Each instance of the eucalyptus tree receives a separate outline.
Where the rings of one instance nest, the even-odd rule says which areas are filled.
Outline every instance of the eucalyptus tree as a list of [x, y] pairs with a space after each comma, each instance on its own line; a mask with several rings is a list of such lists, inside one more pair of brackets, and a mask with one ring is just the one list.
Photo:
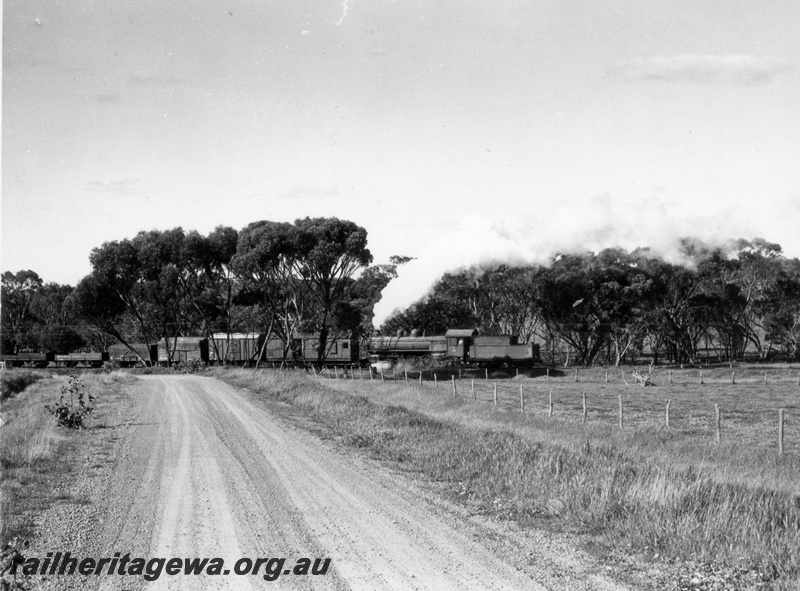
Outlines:
[[781, 246], [767, 241], [762, 238], [755, 238], [751, 241], [740, 239], [735, 242], [736, 270], [733, 282], [738, 286], [743, 304], [741, 315], [741, 324], [745, 339], [754, 345], [760, 357], [765, 359], [771, 347], [764, 342], [770, 333], [767, 329], [767, 317], [770, 312], [771, 295], [782, 290], [777, 283], [786, 277], [783, 273], [787, 261], [783, 255]]
[[775, 279], [765, 291], [763, 298], [759, 302], [759, 312], [762, 316], [767, 339], [779, 347], [787, 358], [794, 361], [800, 360], [800, 260], [796, 258], [782, 260], [781, 268]]
[[[199, 332], [205, 336], [209, 336], [217, 330], [230, 334], [233, 329], [232, 325], [234, 301], [238, 286], [231, 263], [237, 247], [238, 233], [234, 228], [219, 226], [206, 237], [195, 231], [188, 232], [184, 237], [181, 247], [178, 280], [199, 325]], [[216, 351], [218, 359], [220, 352]]]
[[[163, 340], [169, 363], [173, 359], [175, 342], [179, 336], [192, 334], [202, 330], [202, 318], [192, 304], [193, 293], [185, 278], [190, 274], [184, 254], [185, 232], [179, 227], [169, 230], [140, 231], [134, 238], [105, 243], [91, 252], [92, 273], [79, 284], [80, 291], [76, 300], [82, 313], [96, 325], [102, 326], [123, 343], [140, 342], [150, 345]], [[91, 308], [92, 302], [100, 307], [96, 311]]]
[[284, 342], [283, 358], [287, 358], [290, 352], [292, 338], [303, 317], [305, 295], [302, 283], [294, 271], [298, 254], [295, 226], [282, 222], [260, 221], [250, 224], [239, 232], [236, 253], [231, 259], [231, 268], [241, 282], [243, 292], [239, 300], [257, 303], [262, 314], [262, 327], [267, 332], [261, 349], [265, 346], [273, 333], [277, 334]]
[[374, 306], [382, 297], [382, 292], [390, 282], [398, 276], [397, 268], [414, 259], [404, 256], [394, 255], [389, 258], [389, 263], [372, 265], [363, 270], [358, 276], [353, 287], [351, 304], [361, 311], [361, 319], [360, 332], [365, 336], [378, 327], [374, 327], [372, 323], [374, 315]]
[[317, 364], [322, 365], [328, 351], [328, 337], [336, 330], [340, 314], [336, 313], [337, 304], [347, 303], [351, 300], [355, 283], [353, 279], [355, 273], [372, 262], [372, 256], [367, 246], [367, 231], [353, 222], [336, 218], [307, 218], [295, 220], [293, 270], [300, 279], [311, 302], [305, 324], [319, 333], [319, 343], [317, 354]]
[[551, 266], [543, 274], [540, 296], [541, 314], [549, 332], [559, 337], [570, 346], [575, 353], [577, 365], [590, 365], [608, 341], [611, 329], [609, 324], [606, 320], [607, 312], [602, 290], [597, 271], [592, 264], [592, 253], [571, 255], [558, 255]]
[[29, 270], [22, 270], [14, 274], [9, 271], [3, 272], [0, 287], [1, 308], [0, 313], [2, 331], [3, 353], [14, 354], [21, 350], [36, 348], [35, 339], [30, 335], [36, 318], [31, 310], [37, 294], [42, 287], [43, 281], [36, 272]]

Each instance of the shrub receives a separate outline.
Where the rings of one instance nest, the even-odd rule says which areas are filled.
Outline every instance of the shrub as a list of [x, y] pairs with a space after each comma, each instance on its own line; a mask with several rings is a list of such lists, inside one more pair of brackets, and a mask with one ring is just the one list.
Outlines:
[[[90, 395], [85, 395], [84, 390], [84, 385], [78, 376], [73, 374], [69, 376], [69, 381], [61, 389], [61, 395], [57, 404], [53, 405], [45, 405], [45, 409], [56, 417], [58, 421], [58, 425], [74, 429], [80, 429], [84, 426], [83, 422], [85, 417], [93, 411], [93, 407], [89, 406], [84, 399], [86, 397], [89, 403], [93, 401], [94, 397]], [[66, 402], [65, 397], [68, 393], [69, 397], [69, 403]]]
[[108, 373], [122, 369], [121, 368], [121, 363], [117, 360], [111, 360], [103, 362], [103, 370]]
[[179, 361], [173, 365], [173, 371], [180, 373], [193, 374], [201, 372], [205, 369], [205, 365], [203, 361], [199, 359], [191, 359], [184, 361]]

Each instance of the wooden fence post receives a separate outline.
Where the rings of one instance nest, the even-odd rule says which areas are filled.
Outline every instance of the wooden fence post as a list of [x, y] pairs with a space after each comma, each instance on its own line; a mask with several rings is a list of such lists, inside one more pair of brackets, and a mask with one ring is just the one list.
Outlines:
[[606, 369], [605, 372], [605, 383], [608, 383], [608, 369]]
[[765, 370], [764, 375], [764, 385], [767, 385], [767, 373]]
[[485, 368], [485, 379], [488, 380], [488, 368]]
[[419, 387], [421, 391], [423, 388], [423, 371], [420, 371], [419, 380]]
[[552, 391], [550, 391], [549, 394], [549, 406], [548, 417], [552, 418], [553, 412], [553, 408]]
[[404, 381], [407, 388], [408, 386], [408, 375], [407, 370], [404, 369]]
[[734, 385], [735, 385], [735, 371], [733, 371], [731, 377], [731, 384]]
[[438, 389], [438, 380], [437, 375], [434, 371], [434, 379], [435, 389]]
[[584, 392], [582, 395], [583, 410], [582, 411], [582, 423], [585, 425], [587, 418], [587, 410], [586, 395]]
[[496, 381], [494, 384], [494, 404], [496, 407], [498, 403], [497, 386]]
[[[547, 368], [546, 369], [546, 376], [549, 380], [550, 376], [549, 367]], [[798, 379], [800, 384], [800, 374], [798, 374]]]
[[579, 381], [578, 368], [575, 368], [575, 382], [577, 382]]
[[334, 366], [335, 374], [337, 381], [339, 378], [338, 367], [336, 366]]
[[370, 366], [369, 370], [370, 380], [373, 380], [373, 369], [371, 365]]
[[778, 437], [778, 451], [779, 455], [783, 455], [784, 445], [784, 409], [779, 409], [779, 414]]
[[666, 402], [665, 419], [665, 425], [668, 430], [670, 426], [670, 407], [671, 401], [669, 398]]
[[453, 375], [452, 377], [451, 375], [452, 384], [453, 398], [456, 398], [457, 394], [456, 393], [456, 384], [455, 375]]
[[384, 368], [380, 368], [381, 383], [382, 382], [386, 381], [385, 380], [383, 369]]
[[521, 384], [519, 388], [520, 392], [520, 405], [521, 411], [524, 415], [525, 411], [525, 407], [523, 390], [523, 386]]
[[671, 385], [673, 383], [672, 378], [672, 370], [668, 370], [669, 384]]
[[622, 395], [618, 395], [619, 409], [619, 429], [622, 430], [623, 428], [624, 421], [623, 414], [623, 404]]
[[699, 370], [700, 378], [700, 383], [701, 385], [704, 384], [703, 375], [702, 369]]
[[719, 405], [715, 403], [715, 413], [716, 435], [716, 442], [720, 444], [721, 438], [721, 418], [720, 414]]
[[315, 378], [317, 378], [318, 377], [316, 371], [315, 367], [312, 364], [312, 371]]
[[475, 385], [475, 381], [473, 378], [471, 381], [471, 390], [474, 402], [475, 401], [477, 400], [476, 396]]

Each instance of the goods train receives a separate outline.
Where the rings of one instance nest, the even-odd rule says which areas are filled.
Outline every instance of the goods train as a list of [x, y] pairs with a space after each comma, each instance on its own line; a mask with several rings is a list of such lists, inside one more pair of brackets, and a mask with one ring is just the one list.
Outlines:
[[[195, 337], [179, 337], [161, 341], [155, 345], [134, 344], [130, 347], [120, 344], [110, 346], [109, 351], [101, 353], [74, 353], [69, 355], [45, 354], [23, 354], [1, 357], [8, 367], [101, 367], [105, 361], [113, 360], [123, 367], [132, 367], [143, 363], [147, 365], [167, 365], [171, 357], [172, 363], [235, 364], [251, 366], [262, 353], [261, 363], [316, 364], [320, 339], [315, 335], [295, 335], [287, 346], [283, 340], [274, 336], [265, 341], [265, 335], [256, 333], [216, 333], [207, 338]], [[414, 330], [410, 336], [374, 336], [361, 342], [357, 338], [345, 337], [328, 338], [325, 364], [330, 365], [347, 365], [377, 363], [400, 363], [424, 369], [445, 365], [472, 367], [528, 367], [539, 361], [539, 346], [531, 343], [519, 344], [516, 336], [480, 336], [476, 330], [453, 329], [440, 336], [421, 336]]]
[[[477, 330], [448, 330], [444, 336], [420, 336], [415, 332], [410, 336], [372, 337], [361, 343], [357, 338], [341, 337], [328, 339], [325, 363], [329, 365], [349, 365], [382, 362], [401, 363], [426, 369], [439, 365], [454, 365], [472, 367], [529, 367], [539, 361], [539, 346], [531, 343], [519, 344], [516, 336], [479, 336]], [[265, 334], [235, 334], [217, 333], [207, 339], [189, 338], [172, 339], [169, 344], [173, 363], [197, 360], [207, 364], [253, 364], [263, 349], [262, 363], [279, 363], [285, 360], [292, 364], [310, 365], [316, 363], [319, 341], [317, 335], [300, 335], [293, 337], [288, 347], [281, 338], [273, 337], [264, 344]], [[169, 356], [166, 343], [162, 340], [158, 346], [158, 364], [166, 364]]]
[[110, 360], [110, 356], [108, 352], [96, 353], [79, 353], [61, 354], [49, 352], [50, 353], [21, 353], [14, 355], [0, 355], [0, 362], [7, 367], [33, 367], [37, 368], [58, 367], [70, 368], [83, 367], [99, 368], [103, 366], [103, 363]]

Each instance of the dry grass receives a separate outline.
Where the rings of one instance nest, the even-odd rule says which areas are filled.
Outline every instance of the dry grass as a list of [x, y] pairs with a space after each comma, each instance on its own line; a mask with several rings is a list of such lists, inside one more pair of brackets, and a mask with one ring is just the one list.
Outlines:
[[[291, 372], [220, 372], [234, 383], [277, 397], [307, 411], [341, 436], [344, 442], [448, 484], [458, 497], [525, 525], [546, 523], [580, 532], [606, 550], [637, 553], [661, 561], [703, 561], [728, 569], [748, 568], [751, 582], [760, 581], [775, 589], [791, 589], [800, 584], [800, 446], [797, 439], [800, 390], [788, 380], [776, 381], [767, 391], [757, 384], [678, 385], [643, 388], [610, 383], [590, 383], [558, 378], [519, 378], [498, 383], [498, 409], [494, 409], [492, 381], [476, 384], [478, 403], [472, 402], [471, 381], [457, 382], [458, 397], [453, 400], [451, 383], [411, 385], [352, 380], [314, 380]], [[763, 434], [776, 428], [777, 407], [788, 409], [786, 452], [778, 458], [774, 438]], [[723, 408], [723, 443], [714, 442], [713, 411], [715, 402]], [[618, 394], [622, 394], [627, 411], [625, 429], [620, 433], [616, 420]], [[663, 398], [672, 398], [671, 429], [663, 428]], [[582, 394], [587, 392], [588, 422], [582, 425]], [[553, 390], [555, 417], [547, 418], [549, 390]], [[519, 385], [526, 396], [526, 415], [519, 411]]]
[[[54, 417], [45, 411], [44, 404], [53, 403], [59, 398], [61, 386], [66, 383], [66, 377], [45, 371], [19, 370], [8, 370], [2, 375], [13, 381], [27, 381], [29, 385], [11, 398], [4, 400], [2, 408], [3, 425], [0, 429], [0, 467], [2, 474], [0, 481], [0, 514], [2, 521], [0, 528], [0, 544], [2, 545], [15, 536], [30, 538], [34, 535], [34, 516], [53, 502], [71, 500], [68, 492], [56, 490], [56, 484], [77, 467], [77, 460], [72, 453], [81, 438], [88, 437], [87, 431], [73, 431], [58, 427]], [[133, 378], [120, 372], [109, 374], [82, 374], [81, 378], [85, 385], [85, 391], [95, 397], [96, 412], [86, 420], [90, 431], [102, 424], [104, 408], [117, 402], [120, 395], [120, 385], [130, 382]], [[14, 376], [18, 372], [25, 375]]]
[[13, 370], [5, 370], [0, 373], [0, 400], [4, 401], [9, 398], [25, 390], [28, 386], [45, 377], [45, 372], [35, 370], [23, 369], [17, 369]]

